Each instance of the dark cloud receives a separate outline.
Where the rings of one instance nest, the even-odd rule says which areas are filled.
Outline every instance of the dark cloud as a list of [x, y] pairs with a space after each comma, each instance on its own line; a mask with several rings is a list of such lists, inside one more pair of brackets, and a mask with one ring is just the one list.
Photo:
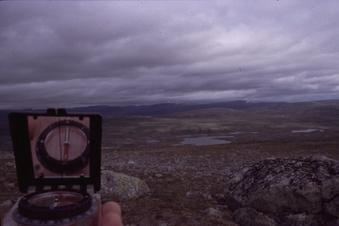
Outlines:
[[252, 101], [295, 101], [339, 98], [339, 17], [337, 13], [339, 2], [334, 0], [321, 3], [315, 0], [307, 1], [247, 1], [196, 2], [167, 1], [71, 2], [0, 2], [0, 102], [1, 108], [92, 105], [97, 104], [144, 104], [160, 102], [211, 101], [224, 101], [240, 99]]

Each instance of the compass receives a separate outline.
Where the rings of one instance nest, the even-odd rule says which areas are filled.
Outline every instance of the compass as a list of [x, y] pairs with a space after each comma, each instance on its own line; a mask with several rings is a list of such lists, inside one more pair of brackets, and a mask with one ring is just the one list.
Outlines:
[[5, 221], [5, 226], [98, 226], [99, 222], [101, 199], [98, 193], [100, 186], [101, 142], [101, 116], [97, 114], [69, 114], [63, 109], [53, 109], [43, 113], [34, 113], [14, 112], [9, 115], [11, 134], [15, 156], [18, 184], [21, 192], [26, 193], [18, 201], [7, 215]]
[[47, 169], [53, 172], [58, 173], [62, 172], [65, 173], [71, 173], [83, 168], [88, 164], [89, 158], [89, 129], [85, 125], [73, 120], [61, 120], [63, 121], [58, 121], [51, 124], [44, 130], [43, 130], [36, 143], [36, 155], [42, 165]]

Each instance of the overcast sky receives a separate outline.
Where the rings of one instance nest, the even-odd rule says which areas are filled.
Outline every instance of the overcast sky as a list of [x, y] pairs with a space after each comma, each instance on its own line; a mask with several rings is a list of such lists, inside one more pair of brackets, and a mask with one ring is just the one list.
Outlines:
[[339, 1], [297, 0], [261, 0], [207, 1], [144, 1], [140, 1], [60, 2], [0, 2], [0, 108], [47, 107], [65, 107], [85, 105], [103, 105], [149, 104], [163, 102], [206, 102], [238, 100], [259, 101], [296, 101], [330, 99], [339, 99]]

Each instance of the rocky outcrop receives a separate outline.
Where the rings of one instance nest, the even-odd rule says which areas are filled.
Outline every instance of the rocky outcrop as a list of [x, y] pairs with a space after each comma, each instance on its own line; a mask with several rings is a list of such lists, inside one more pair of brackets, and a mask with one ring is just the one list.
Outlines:
[[101, 186], [101, 190], [100, 192], [104, 200], [113, 200], [120, 201], [127, 200], [139, 197], [149, 192], [150, 190], [146, 183], [142, 180], [138, 178], [115, 172], [107, 170], [102, 171], [101, 182], [102, 180]]
[[[297, 226], [306, 225], [331, 225], [336, 222], [339, 215], [339, 162], [322, 156], [315, 157], [291, 159], [268, 159], [255, 163], [236, 172], [230, 173], [227, 180], [226, 193], [227, 202], [231, 208], [235, 211], [234, 216], [235, 221], [241, 225], [293, 225]], [[253, 223], [254, 220], [260, 223]]]
[[234, 213], [234, 219], [237, 223], [241, 225], [252, 226], [277, 226], [277, 223], [271, 218], [262, 213], [259, 212], [252, 208], [238, 208]]

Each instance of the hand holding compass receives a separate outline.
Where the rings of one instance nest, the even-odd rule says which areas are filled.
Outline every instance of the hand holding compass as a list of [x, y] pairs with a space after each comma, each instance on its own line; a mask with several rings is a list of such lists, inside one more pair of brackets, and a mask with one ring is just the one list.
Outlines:
[[10, 113], [9, 118], [17, 171], [18, 184], [21, 192], [25, 193], [6, 216], [4, 222], [5, 226], [86, 226], [99, 226], [101, 207], [101, 199], [98, 193], [100, 189], [101, 139], [101, 116], [94, 114], [69, 114], [64, 110], [55, 110], [44, 113], [26, 113], [20, 112]]

